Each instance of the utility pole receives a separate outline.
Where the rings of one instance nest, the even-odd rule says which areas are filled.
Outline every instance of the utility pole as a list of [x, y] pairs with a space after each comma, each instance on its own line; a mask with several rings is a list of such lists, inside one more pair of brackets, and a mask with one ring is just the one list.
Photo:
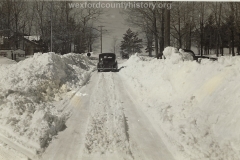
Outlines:
[[101, 54], [102, 52], [102, 28], [105, 26], [97, 26], [101, 28], [100, 30], [101, 34]]

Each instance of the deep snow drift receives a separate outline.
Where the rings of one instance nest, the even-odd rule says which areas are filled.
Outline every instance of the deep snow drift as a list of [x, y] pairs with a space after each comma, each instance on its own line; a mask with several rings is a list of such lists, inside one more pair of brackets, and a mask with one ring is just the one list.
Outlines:
[[68, 97], [66, 93], [70, 91], [76, 91], [88, 81], [91, 73], [96, 66], [86, 57], [81, 55], [70, 53], [62, 56], [52, 53], [37, 53], [31, 58], [29, 58], [16, 64], [4, 64], [0, 65], [0, 71], [1, 75], [0, 84], [0, 135], [6, 137], [15, 143], [34, 153], [41, 152], [58, 132], [64, 129], [66, 121], [70, 115], [70, 112], [66, 111], [58, 107], [56, 102]]
[[[199, 159], [204, 160], [240, 160], [240, 86], [239, 82], [240, 78], [240, 57], [221, 57], [216, 61], [202, 60], [200, 64], [192, 60], [190, 55], [169, 47], [164, 50], [165, 60], [159, 60], [147, 57], [132, 56], [128, 61], [123, 64], [124, 68], [114, 75], [123, 79], [124, 85], [130, 86], [129, 90], [133, 90], [136, 96], [134, 99], [140, 103], [136, 108], [142, 109], [154, 126], [156, 130], [159, 130], [163, 141], [174, 156], [176, 160], [195, 160]], [[35, 54], [34, 56], [16, 64], [0, 64], [0, 142], [2, 137], [6, 137], [15, 143], [32, 152], [42, 152], [59, 131], [64, 130], [66, 122], [71, 115], [70, 110], [66, 108], [59, 107], [58, 102], [62, 104], [81, 88], [88, 82], [91, 73], [96, 67], [87, 57], [75, 54], [69, 54], [62, 56], [51, 53], [44, 54]], [[105, 83], [105, 78], [112, 85], [107, 88], [99, 88], [97, 93], [93, 93], [97, 98], [89, 103], [97, 104], [100, 101], [105, 106], [93, 105], [93, 110], [87, 131], [82, 133], [86, 141], [85, 155], [101, 151], [101, 147], [105, 150], [111, 152], [111, 148], [114, 144], [111, 135], [105, 133], [106, 126], [111, 127], [113, 121], [105, 122], [105, 108], [107, 113], [114, 113], [119, 119], [116, 120], [117, 128], [123, 127], [124, 132], [123, 115], [125, 111], [121, 107], [115, 106], [121, 103], [115, 103], [114, 85], [118, 85], [118, 83], [112, 81], [110, 74], [101, 72], [103, 83]], [[121, 142], [119, 149], [124, 148], [123, 151], [128, 151], [128, 143], [124, 144], [128, 136], [123, 136], [122, 133], [114, 137], [120, 138]], [[105, 104], [108, 99], [113, 100], [114, 103]], [[111, 110], [110, 106], [114, 106], [119, 110]], [[104, 100], [101, 96], [106, 92], [111, 94], [106, 94]], [[102, 143], [95, 144], [96, 139]], [[111, 139], [109, 145], [103, 146]], [[101, 132], [94, 132], [97, 130], [101, 130]], [[113, 134], [116, 130], [111, 130]], [[111, 114], [108, 116], [113, 119]], [[109, 89], [110, 92], [104, 90]]]
[[199, 159], [204, 160], [240, 160], [240, 102], [240, 57], [221, 57], [216, 61], [202, 60], [200, 64], [195, 61], [183, 61], [182, 57], [175, 48], [169, 47], [164, 50], [166, 60], [161, 60], [145, 58], [134, 55], [123, 65], [127, 66], [119, 72], [124, 78], [127, 85], [128, 83], [138, 96], [135, 98], [144, 104], [142, 108], [156, 127], [163, 131], [162, 138], [177, 160], [194, 160]]

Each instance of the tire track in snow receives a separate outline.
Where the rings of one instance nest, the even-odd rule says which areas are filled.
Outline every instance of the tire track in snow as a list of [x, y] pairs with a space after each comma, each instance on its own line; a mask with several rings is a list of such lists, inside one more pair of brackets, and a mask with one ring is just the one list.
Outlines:
[[121, 122], [123, 122], [123, 126], [124, 128], [123, 133], [125, 134], [127, 141], [127, 145], [128, 149], [127, 153], [131, 156], [132, 159], [134, 159], [134, 157], [131, 150], [130, 145], [129, 129], [129, 128], [126, 116], [125, 117], [124, 109], [121, 102], [122, 102], [122, 100], [118, 94], [117, 93], [119, 92], [117, 92], [119, 88], [114, 86], [118, 85], [118, 82], [116, 82], [114, 76], [116, 74], [110, 74], [111, 77], [108, 79], [111, 80], [113, 88], [114, 94], [109, 94], [110, 97], [111, 95], [113, 100], [114, 98], [117, 102], [119, 106], [120, 111], [121, 109], [122, 118], [123, 118]]
[[90, 118], [90, 122], [88, 128], [85, 141], [85, 158], [88, 157], [91, 159], [90, 157], [98, 156], [98, 158], [109, 157], [113, 156], [115, 158], [120, 159], [124, 159], [128, 160], [133, 159], [130, 149], [129, 144], [129, 138], [127, 132], [126, 121], [120, 101], [118, 97], [115, 93], [115, 88], [112, 73], [100, 73], [99, 75], [101, 78], [98, 85], [97, 90], [94, 91], [93, 95], [93, 99], [90, 100], [94, 106], [91, 106], [92, 110], [92, 114]]
[[173, 156], [171, 154], [163, 142], [160, 136], [146, 116], [141, 110], [139, 106], [139, 109], [138, 106], [142, 105], [137, 101], [135, 99], [136, 95], [133, 94], [127, 85], [123, 83], [120, 76], [116, 74], [115, 76], [114, 74], [115, 83], [117, 88], [116, 90], [116, 94], [118, 94], [120, 99], [122, 100], [122, 106], [124, 109], [124, 114], [125, 114], [128, 121], [128, 128], [129, 140], [131, 151], [133, 155], [136, 160], [174, 160]]

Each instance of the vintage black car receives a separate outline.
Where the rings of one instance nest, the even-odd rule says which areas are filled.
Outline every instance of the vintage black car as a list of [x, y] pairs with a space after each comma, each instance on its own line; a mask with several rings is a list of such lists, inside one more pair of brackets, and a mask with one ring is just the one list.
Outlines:
[[98, 72], [103, 71], [117, 71], [118, 69], [118, 64], [116, 58], [116, 54], [112, 53], [101, 53], [103, 54], [99, 54], [99, 61], [97, 65]]

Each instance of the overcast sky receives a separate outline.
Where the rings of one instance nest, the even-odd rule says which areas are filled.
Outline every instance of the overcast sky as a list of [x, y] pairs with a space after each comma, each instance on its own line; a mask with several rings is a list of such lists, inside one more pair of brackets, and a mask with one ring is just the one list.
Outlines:
[[[112, 46], [114, 37], [118, 38], [117, 39], [117, 43], [119, 44], [121, 42], [123, 35], [129, 27], [125, 22], [124, 19], [124, 15], [120, 14], [120, 9], [103, 9], [107, 11], [106, 12], [102, 17], [101, 22], [96, 21], [95, 23], [97, 23], [94, 25], [100, 25], [104, 26], [103, 29], [108, 31], [103, 31], [103, 52], [112, 52], [113, 48]], [[100, 40], [99, 43], [99, 47], [97, 51], [100, 51]]]
[[[96, 29], [100, 30], [100, 27], [97, 26], [105, 26], [101, 28], [103, 29], [103, 35], [102, 39], [103, 41], [103, 45], [102, 52], [113, 52], [113, 42], [114, 38], [117, 38], [117, 45], [119, 46], [121, 41], [123, 40], [123, 34], [126, 33], [127, 29], [131, 28], [132, 31], [136, 32], [137, 30], [136, 28], [130, 27], [130, 26], [125, 20], [127, 15], [120, 13], [124, 12], [124, 8], [122, 4], [120, 8], [119, 8], [118, 4], [127, 3], [132, 1], [97, 1], [93, 0], [91, 4], [89, 5], [94, 6], [94, 4], [96, 9], [96, 4], [102, 4], [100, 5], [105, 7], [103, 8], [101, 7], [105, 12], [99, 19], [95, 19], [93, 20], [94, 26]], [[100, 36], [98, 40], [99, 41], [95, 41], [93, 47], [93, 51], [96, 52], [101, 53], [101, 49]], [[84, 5], [80, 7], [82, 7], [88, 3], [87, 1], [83, 1], [73, 0], [72, 1]], [[106, 7], [109, 3], [111, 7]], [[119, 52], [119, 49], [116, 50]]]

